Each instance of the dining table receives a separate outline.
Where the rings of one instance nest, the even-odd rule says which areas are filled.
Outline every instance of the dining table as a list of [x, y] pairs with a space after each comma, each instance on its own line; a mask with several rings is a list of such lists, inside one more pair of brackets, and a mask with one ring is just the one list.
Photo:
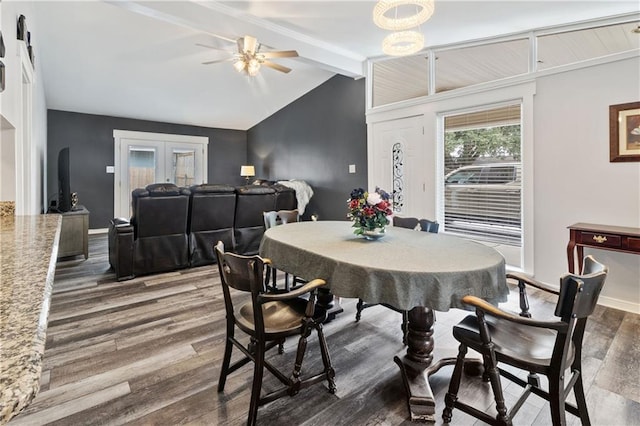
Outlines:
[[368, 303], [386, 304], [408, 312], [407, 348], [393, 359], [399, 366], [406, 392], [408, 407], [412, 421], [435, 421], [435, 401], [427, 378], [443, 366], [454, 363], [456, 358], [447, 358], [433, 362], [434, 338], [434, 311], [447, 311], [452, 308], [466, 308], [461, 299], [466, 295], [478, 296], [492, 303], [505, 302], [509, 291], [506, 282], [504, 257], [490, 246], [471, 240], [442, 233], [430, 233], [395, 227], [387, 227], [383, 239], [369, 240], [354, 234], [351, 221], [313, 221], [292, 223], [268, 229], [262, 239], [259, 252], [261, 256], [270, 259], [274, 267], [308, 280], [318, 278], [325, 280], [332, 295], [348, 298], [359, 298]]

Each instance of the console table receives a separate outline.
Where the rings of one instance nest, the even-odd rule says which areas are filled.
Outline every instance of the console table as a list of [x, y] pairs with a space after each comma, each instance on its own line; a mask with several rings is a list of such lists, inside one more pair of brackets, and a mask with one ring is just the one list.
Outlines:
[[88, 233], [89, 211], [83, 206], [79, 206], [75, 209], [67, 212], [61, 213], [62, 217], [62, 225], [60, 234], [60, 238], [58, 254], [58, 258], [73, 256], [83, 254], [86, 260], [88, 257]]
[[584, 253], [584, 247], [638, 254], [640, 254], [640, 228], [614, 226], [584, 223], [577, 223], [567, 227], [570, 231], [570, 238], [567, 248], [568, 265], [570, 273], [574, 273], [575, 266], [574, 255], [574, 247], [578, 257], [578, 271], [582, 270]]

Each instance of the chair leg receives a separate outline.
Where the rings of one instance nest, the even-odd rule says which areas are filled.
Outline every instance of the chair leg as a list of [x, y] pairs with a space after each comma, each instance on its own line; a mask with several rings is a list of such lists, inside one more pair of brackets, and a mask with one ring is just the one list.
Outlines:
[[554, 426], [562, 426], [566, 425], [565, 401], [564, 394], [564, 380], [558, 377], [549, 377], [549, 400], [551, 411], [552, 422]]
[[233, 344], [228, 336], [226, 339], [224, 356], [223, 357], [223, 362], [221, 368], [219, 381], [218, 386], [218, 392], [222, 392], [224, 389], [230, 363], [233, 346]]
[[496, 404], [496, 409], [498, 413], [495, 419], [502, 424], [512, 425], [510, 417], [508, 415], [503, 392], [496, 360], [490, 355], [484, 355], [484, 364], [487, 371], [493, 392]]
[[315, 327], [317, 331], [324, 369], [327, 378], [328, 384], [328, 388], [330, 393], [335, 394], [336, 390], [335, 377], [335, 371], [332, 366], [330, 356], [327, 345], [323, 330], [322, 324], [317, 323]]
[[258, 408], [260, 404], [260, 400], [261, 388], [264, 370], [265, 342], [263, 341], [256, 341], [255, 350], [255, 354], [254, 373], [253, 380], [250, 403], [247, 425], [252, 426], [256, 424]]
[[358, 322], [360, 321], [362, 312], [364, 308], [364, 302], [362, 299], [358, 299], [357, 306], [356, 305], [357, 310], [356, 314], [355, 321]]
[[287, 292], [290, 291], [289, 273], [287, 272], [285, 272], [285, 289]]
[[459, 347], [459, 351], [450, 382], [448, 391], [445, 396], [445, 407], [442, 416], [445, 423], [450, 423], [452, 418], [452, 411], [457, 400], [457, 394], [459, 390], [464, 364], [464, 359], [467, 352], [467, 347], [463, 343]]
[[265, 287], [267, 290], [276, 291], [278, 290], [277, 281], [277, 269], [269, 265], [266, 265], [265, 282]]
[[307, 339], [311, 333], [310, 326], [311, 319], [305, 318], [304, 322], [299, 340], [294, 367], [291, 378], [291, 381], [288, 394], [292, 396], [296, 395], [299, 391], [301, 387], [300, 374], [303, 360], [307, 345]]
[[586, 401], [581, 372], [574, 386], [574, 393], [582, 425], [585, 426], [590, 426], [590, 421]]

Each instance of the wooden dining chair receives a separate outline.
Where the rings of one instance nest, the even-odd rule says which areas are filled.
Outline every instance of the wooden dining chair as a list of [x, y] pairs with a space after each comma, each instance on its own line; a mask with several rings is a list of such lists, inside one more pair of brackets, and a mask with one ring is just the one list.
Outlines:
[[438, 233], [439, 229], [439, 224], [437, 221], [433, 221], [426, 219], [420, 219], [419, 222], [419, 229], [424, 232]]
[[419, 222], [418, 218], [412, 217], [408, 217], [394, 216], [392, 222], [394, 227], [395, 226], [400, 227], [408, 229], [417, 229]]
[[[528, 396], [532, 393], [549, 401], [553, 425], [566, 425], [565, 410], [579, 417], [583, 425], [590, 425], [583, 384], [581, 358], [582, 345], [587, 319], [594, 309], [609, 270], [591, 256], [586, 256], [582, 275], [566, 274], [561, 277], [559, 291], [521, 274], [506, 274], [518, 281], [521, 296], [520, 301], [522, 311], [519, 316], [506, 312], [474, 296], [465, 296], [462, 302], [475, 308], [475, 315], [469, 315], [453, 328], [453, 335], [461, 344], [445, 401], [446, 407], [443, 412], [443, 420], [448, 423], [452, 418], [452, 410], [456, 408], [487, 423], [497, 425], [511, 425], [514, 417]], [[458, 395], [466, 354], [469, 347], [482, 355], [486, 375], [489, 379], [496, 403], [497, 414], [495, 418], [483, 411], [459, 400]], [[526, 284], [558, 295], [555, 313], [559, 320], [537, 320], [530, 318], [525, 290]], [[500, 376], [510, 380], [525, 389], [509, 411], [506, 406]], [[498, 365], [504, 364], [529, 372], [526, 380]], [[538, 373], [548, 377], [548, 392], [541, 388]], [[566, 397], [573, 388], [577, 406], [566, 402]]]
[[[263, 213], [265, 229], [269, 229], [276, 226], [299, 221], [299, 211], [295, 209], [293, 210], [289, 210], [267, 211]], [[277, 291], [277, 269], [267, 264], [266, 284], [267, 286], [271, 285], [271, 289]], [[289, 281], [289, 273], [285, 272], [284, 275], [285, 290], [288, 291], [292, 288]], [[295, 287], [299, 284], [304, 284], [306, 281], [294, 276], [292, 286]]]
[[[413, 217], [405, 217], [393, 216], [393, 226], [416, 230], [420, 229], [420, 230], [428, 232], [437, 233], [439, 228], [439, 223], [423, 219], [419, 220]], [[408, 311], [399, 309], [387, 304], [380, 304], [402, 315], [402, 324], [401, 326], [403, 338], [403, 344], [407, 344], [408, 324]], [[378, 305], [366, 303], [362, 299], [358, 299], [356, 307], [356, 322], [360, 321], [362, 312], [364, 309]]]
[[[269, 261], [258, 256], [244, 256], [225, 252], [223, 243], [219, 242], [215, 247], [226, 310], [226, 329], [225, 348], [218, 386], [218, 392], [223, 392], [228, 375], [250, 362], [254, 362], [254, 369], [247, 425], [255, 425], [258, 407], [284, 396], [294, 396], [302, 389], [324, 380], [328, 383], [329, 392], [335, 393], [335, 372], [332, 366], [329, 353], [322, 326], [327, 317], [327, 312], [316, 305], [317, 289], [325, 285], [324, 280], [316, 279], [293, 291], [275, 294], [266, 292], [263, 279], [264, 270]], [[265, 359], [266, 351], [282, 343], [286, 337], [299, 336], [295, 363], [291, 375], [287, 376]], [[324, 369], [320, 372], [301, 379], [301, 368], [307, 345], [307, 339], [315, 328], [317, 334]], [[261, 391], [264, 372], [265, 368], [277, 378], [284, 386], [263, 396]], [[235, 306], [236, 297], [231, 298], [231, 289], [241, 292], [250, 293], [251, 300], [239, 306]], [[250, 336], [250, 342], [246, 348], [235, 336], [236, 328]], [[231, 357], [235, 346], [244, 356], [231, 363]]]

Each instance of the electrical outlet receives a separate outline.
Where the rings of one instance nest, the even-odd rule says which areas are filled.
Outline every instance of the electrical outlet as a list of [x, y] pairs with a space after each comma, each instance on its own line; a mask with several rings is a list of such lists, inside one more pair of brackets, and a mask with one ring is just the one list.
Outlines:
[[115, 167], [113, 166], [106, 166], [106, 173], [111, 174], [115, 173]]

